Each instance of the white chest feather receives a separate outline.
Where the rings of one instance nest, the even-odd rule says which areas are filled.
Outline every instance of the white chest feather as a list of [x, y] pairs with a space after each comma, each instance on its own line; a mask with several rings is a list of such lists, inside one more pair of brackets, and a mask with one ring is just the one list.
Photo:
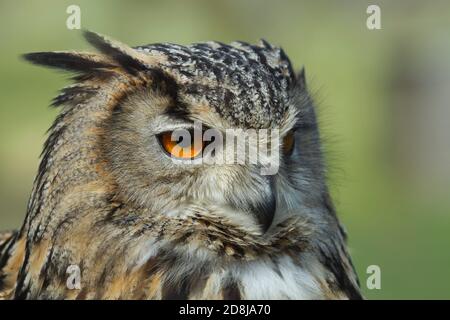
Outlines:
[[290, 257], [285, 257], [280, 259], [276, 265], [272, 262], [260, 261], [249, 263], [241, 267], [236, 277], [240, 285], [243, 295], [247, 299], [323, 299], [323, 291], [317, 279], [318, 275], [304, 269], [293, 263]]

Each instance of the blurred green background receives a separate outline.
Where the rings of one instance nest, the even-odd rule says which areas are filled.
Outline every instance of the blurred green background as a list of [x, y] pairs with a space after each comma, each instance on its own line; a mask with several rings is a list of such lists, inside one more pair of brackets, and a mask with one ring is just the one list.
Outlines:
[[[24, 52], [89, 48], [78, 31], [66, 29], [66, 8], [73, 3], [81, 7], [81, 27], [109, 35], [131, 45], [137, 45], [164, 41], [184, 44], [208, 40], [230, 41], [239, 40], [254, 42], [261, 38], [282, 46], [297, 69], [305, 65], [308, 82], [319, 108], [322, 132], [326, 144], [330, 183], [339, 214], [348, 230], [351, 250], [365, 296], [371, 299], [450, 298], [450, 36], [450, 3], [446, 1], [422, 2], [418, 1], [225, 1], [25, 1], [1, 0], [0, 5], [1, 58], [0, 63], [0, 229], [18, 228], [23, 220], [45, 133], [58, 111], [46, 107], [59, 88], [68, 83], [65, 75], [29, 65], [18, 58]], [[382, 30], [368, 30], [366, 26], [368, 4], [378, 4], [381, 9]], [[366, 284], [368, 265], [380, 265], [382, 277], [380, 290], [368, 290]]]

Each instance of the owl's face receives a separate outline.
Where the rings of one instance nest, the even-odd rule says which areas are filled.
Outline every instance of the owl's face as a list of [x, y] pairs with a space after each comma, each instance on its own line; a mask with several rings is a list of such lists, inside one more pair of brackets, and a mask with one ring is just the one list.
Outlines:
[[[1, 271], [7, 270], [5, 283], [10, 283], [14, 297], [122, 298], [287, 298], [360, 297], [357, 281], [344, 244], [345, 234], [339, 224], [324, 180], [320, 143], [313, 104], [306, 87], [303, 72], [296, 76], [287, 57], [282, 50], [263, 42], [259, 46], [242, 43], [223, 44], [214, 42], [184, 46], [161, 44], [133, 48], [88, 31], [86, 37], [101, 53], [65, 52], [44, 52], [27, 54], [25, 58], [35, 63], [76, 72], [74, 84], [64, 88], [52, 103], [62, 109], [49, 131], [22, 229], [15, 237], [14, 255]], [[79, 292], [65, 288], [65, 266], [76, 264], [82, 267], [83, 289]], [[10, 273], [12, 263], [18, 271]]]
[[[66, 120], [74, 109], [80, 109], [84, 123], [72, 123], [74, 136], [83, 144], [84, 139], [94, 133], [94, 153], [85, 155], [87, 163], [94, 163], [100, 160], [105, 168], [93, 170], [93, 175], [108, 172], [108, 183], [114, 185], [114, 197], [154, 212], [170, 215], [183, 214], [183, 208], [194, 207], [237, 219], [242, 219], [264, 231], [276, 220], [281, 220], [292, 212], [314, 212], [314, 208], [323, 208], [327, 192], [324, 181], [319, 137], [314, 108], [306, 87], [303, 72], [295, 76], [289, 60], [283, 51], [263, 41], [258, 45], [237, 42], [227, 45], [216, 42], [201, 43], [188, 46], [169, 44], [156, 44], [133, 48], [88, 31], [86, 37], [102, 54], [63, 52], [29, 54], [25, 57], [33, 62], [78, 72], [78, 84], [64, 89], [62, 94], [55, 99], [54, 104], [68, 105]], [[222, 144], [229, 144], [228, 130], [234, 130], [232, 136], [248, 138], [248, 132], [256, 131], [257, 139], [246, 141], [245, 147], [249, 156], [266, 159], [259, 148], [266, 145], [272, 159], [269, 164], [276, 162], [275, 170], [263, 173], [262, 167], [267, 166], [267, 161], [242, 161], [221, 163], [206, 161], [212, 157], [240, 155], [241, 149], [222, 148], [223, 152], [206, 152], [213, 139], [207, 134], [212, 131], [223, 135]], [[176, 135], [180, 132], [200, 132], [200, 142], [194, 133], [190, 139], [177, 140]], [[259, 134], [265, 130], [278, 133], [280, 139], [270, 140]], [[56, 140], [50, 137], [48, 153]], [[60, 124], [57, 120], [55, 135]], [[71, 141], [72, 148], [78, 145]]]
[[[179, 214], [185, 206], [195, 206], [206, 209], [213, 207], [228, 215], [246, 219], [265, 230], [269, 228], [274, 218], [287, 214], [303, 205], [311, 205], [320, 200], [322, 181], [320, 152], [316, 122], [312, 105], [304, 84], [303, 75], [298, 78], [294, 75], [289, 61], [282, 51], [264, 42], [259, 47], [236, 42], [231, 45], [215, 43], [198, 44], [186, 47], [168, 44], [153, 45], [132, 49], [147, 55], [157, 57], [158, 61], [150, 70], [142, 72], [140, 76], [147, 80], [148, 84], [129, 93], [114, 105], [112, 117], [105, 123], [103, 145], [106, 161], [117, 183], [121, 196], [151, 210], [168, 214]], [[277, 151], [278, 163], [275, 171], [270, 174], [263, 174], [260, 163], [241, 162], [237, 163], [220, 163], [205, 160], [243, 150], [221, 148], [222, 152], [205, 152], [212, 139], [206, 132], [215, 132], [224, 139], [217, 142], [222, 146], [231, 139], [228, 132], [233, 132], [238, 139], [242, 132], [261, 132], [261, 129], [279, 133], [279, 139], [268, 144]], [[268, 142], [260, 136], [255, 140], [246, 142], [247, 153], [259, 153], [257, 146]], [[190, 138], [176, 139], [177, 132], [191, 133]], [[181, 153], [172, 152], [177, 144], [181, 149]]]

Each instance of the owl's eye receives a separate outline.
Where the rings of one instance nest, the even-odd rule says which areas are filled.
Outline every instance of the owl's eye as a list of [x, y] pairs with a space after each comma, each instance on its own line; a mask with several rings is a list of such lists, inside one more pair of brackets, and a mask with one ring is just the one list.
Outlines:
[[292, 130], [288, 132], [283, 139], [283, 143], [282, 150], [285, 155], [291, 155], [293, 151], [295, 144], [295, 137], [294, 130], [293, 132]]
[[194, 136], [195, 138], [194, 132], [185, 132], [190, 134], [180, 135], [173, 135], [173, 131], [169, 131], [163, 133], [158, 136], [159, 141], [164, 150], [168, 153], [169, 156], [174, 157], [180, 159], [193, 159], [200, 155], [204, 147], [204, 144], [201, 138], [195, 144]]

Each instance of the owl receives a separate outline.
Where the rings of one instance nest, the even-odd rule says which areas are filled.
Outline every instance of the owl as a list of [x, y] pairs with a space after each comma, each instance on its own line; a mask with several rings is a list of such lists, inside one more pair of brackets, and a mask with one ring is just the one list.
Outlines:
[[[93, 32], [85, 31], [85, 37], [98, 53], [63, 51], [30, 53], [23, 57], [33, 63], [72, 72], [74, 84], [65, 87], [52, 103], [61, 110], [49, 131], [28, 205], [26, 217], [20, 230], [2, 234], [0, 238], [0, 297], [4, 299], [362, 299], [358, 280], [346, 247], [346, 234], [337, 217], [327, 187], [320, 139], [313, 101], [308, 91], [303, 70], [296, 74], [285, 52], [263, 40], [259, 44], [207, 42], [187, 46], [165, 43], [131, 47]], [[263, 162], [211, 163], [202, 160], [211, 141], [193, 138], [173, 139], [175, 131], [191, 132], [199, 122], [204, 130], [212, 129], [219, 133], [229, 132], [246, 137], [246, 132], [277, 131], [280, 138], [269, 143], [278, 151], [279, 162], [275, 173], [262, 174]], [[257, 138], [247, 149], [257, 153], [254, 146], [270, 142]]]

